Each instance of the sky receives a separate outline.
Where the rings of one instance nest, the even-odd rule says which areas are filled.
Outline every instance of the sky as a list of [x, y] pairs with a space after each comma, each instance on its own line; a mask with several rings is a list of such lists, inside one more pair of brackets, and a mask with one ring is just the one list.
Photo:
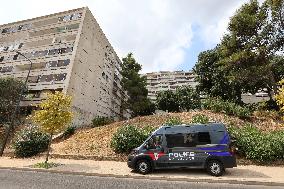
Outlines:
[[43, 0], [2, 0], [0, 8], [0, 24], [8, 23], [54, 13], [71, 9], [88, 6], [120, 58], [125, 57], [127, 53], [132, 52], [135, 58], [142, 66], [142, 73], [158, 71], [191, 70], [195, 64], [199, 53], [214, 47], [219, 43], [221, 38], [226, 32], [227, 26], [230, 18], [240, 6], [249, 0], [146, 0]]

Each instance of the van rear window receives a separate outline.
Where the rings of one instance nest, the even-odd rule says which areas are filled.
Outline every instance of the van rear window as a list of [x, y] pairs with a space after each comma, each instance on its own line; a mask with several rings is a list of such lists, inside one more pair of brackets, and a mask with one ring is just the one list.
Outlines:
[[209, 132], [199, 132], [198, 135], [198, 143], [199, 145], [206, 144], [211, 144], [211, 141]]
[[197, 133], [184, 133], [170, 134], [166, 134], [167, 147], [169, 148], [180, 147], [194, 147], [197, 145], [211, 144], [211, 141], [209, 132], [201, 132]]

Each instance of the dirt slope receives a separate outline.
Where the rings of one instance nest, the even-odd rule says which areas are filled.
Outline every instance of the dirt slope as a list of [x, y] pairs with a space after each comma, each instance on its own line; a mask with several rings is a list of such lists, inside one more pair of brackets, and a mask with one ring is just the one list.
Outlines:
[[[213, 113], [209, 111], [194, 111], [192, 112], [174, 113], [170, 113], [166, 115], [156, 115], [141, 117], [137, 117], [133, 119], [126, 121], [116, 122], [102, 127], [94, 128], [87, 128], [79, 130], [72, 136], [66, 140], [52, 145], [52, 153], [57, 154], [64, 154], [73, 155], [77, 154], [82, 155], [105, 156], [121, 156], [114, 153], [110, 146], [111, 137], [116, 131], [120, 127], [124, 125], [129, 124], [136, 125], [141, 127], [149, 125], [153, 126], [158, 127], [164, 123], [168, 118], [173, 116], [180, 117], [184, 123], [189, 123], [193, 115], [200, 113], [205, 114], [209, 117], [211, 121], [221, 122], [227, 124], [233, 123], [234, 125], [241, 126], [245, 125], [245, 121], [238, 118], [219, 113]], [[279, 129], [281, 129], [281, 124], [271, 118], [265, 118], [261, 117], [259, 118], [253, 117], [248, 121], [254, 124], [261, 129], [265, 131], [269, 131]]]

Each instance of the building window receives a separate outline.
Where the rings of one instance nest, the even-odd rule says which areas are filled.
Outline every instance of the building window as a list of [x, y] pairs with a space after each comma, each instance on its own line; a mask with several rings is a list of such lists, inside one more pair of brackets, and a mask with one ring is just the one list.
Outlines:
[[21, 29], [22, 31], [23, 25], [19, 25], [18, 28], [19, 32]]
[[67, 21], [71, 20], [72, 16], [73, 15], [67, 15], [63, 17], [63, 21]]
[[32, 24], [24, 24], [26, 25], [21, 25], [12, 27], [10, 28], [6, 28], [2, 29], [2, 33], [1, 31], [2, 34], [7, 33], [14, 33], [18, 31], [20, 31], [26, 29], [30, 29], [32, 26]]
[[17, 59], [19, 55], [17, 53], [15, 56], [14, 54], [13, 60], [17, 60]]
[[37, 83], [39, 78], [39, 76], [31, 76], [28, 78], [28, 82], [31, 83]]
[[2, 70], [4, 73], [7, 72], [12, 72], [13, 70], [13, 66], [6, 66], [8, 67], [3, 67]]
[[69, 65], [70, 61], [69, 59], [65, 60], [58, 60], [58, 67], [66, 66]]
[[82, 13], [74, 13], [72, 19], [72, 20], [76, 20], [81, 18], [82, 17]]
[[2, 31], [3, 34], [8, 32], [8, 28], [4, 28]]
[[57, 18], [59, 19], [58, 20], [59, 22], [72, 20], [76, 20], [82, 17], [82, 13], [74, 13], [74, 14], [62, 16]]

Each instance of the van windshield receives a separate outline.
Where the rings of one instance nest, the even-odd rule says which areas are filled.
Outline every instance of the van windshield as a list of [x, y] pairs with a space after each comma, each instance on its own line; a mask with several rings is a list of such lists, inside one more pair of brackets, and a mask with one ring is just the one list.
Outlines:
[[150, 134], [152, 135], [148, 135], [150, 136], [143, 142], [139, 148], [143, 147], [153, 136], [158, 135], [156, 134], [159, 129], [160, 128], [157, 129]]
[[148, 149], [153, 149], [162, 148], [162, 135], [156, 134], [158, 135], [152, 135], [150, 139], [147, 141]]

